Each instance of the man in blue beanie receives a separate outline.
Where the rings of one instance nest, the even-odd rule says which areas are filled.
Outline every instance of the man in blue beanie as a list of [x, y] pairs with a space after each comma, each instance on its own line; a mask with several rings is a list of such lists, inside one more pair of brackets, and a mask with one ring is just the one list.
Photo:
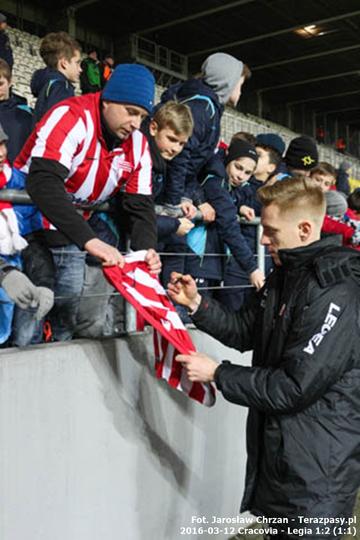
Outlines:
[[[72, 337], [83, 284], [86, 252], [99, 260], [104, 265], [123, 265], [125, 260], [116, 247], [100, 239], [93, 226], [98, 220], [91, 208], [119, 194], [121, 198], [122, 220], [130, 234], [132, 250], [148, 249], [146, 259], [153, 274], [160, 273], [161, 262], [154, 249], [157, 241], [155, 209], [152, 198], [151, 171], [151, 160], [147, 140], [139, 129], [141, 122], [152, 111], [154, 95], [154, 77], [146, 67], [136, 64], [121, 64], [115, 69], [111, 78], [101, 92], [70, 98], [54, 106], [39, 122], [13, 166], [26, 177], [26, 188], [37, 207], [30, 218], [22, 219], [22, 234], [31, 234], [31, 246], [45, 246], [51, 251], [55, 269], [55, 296], [72, 297], [53, 307], [53, 335], [55, 340], [67, 340]], [[38, 275], [33, 263], [25, 265], [25, 270], [36, 283]], [[25, 339], [15, 337], [17, 344], [23, 345], [34, 338], [29, 330]], [[80, 211], [76, 208], [76, 204], [86, 204], [90, 210]], [[21, 333], [26, 324], [21, 320], [16, 329]]]

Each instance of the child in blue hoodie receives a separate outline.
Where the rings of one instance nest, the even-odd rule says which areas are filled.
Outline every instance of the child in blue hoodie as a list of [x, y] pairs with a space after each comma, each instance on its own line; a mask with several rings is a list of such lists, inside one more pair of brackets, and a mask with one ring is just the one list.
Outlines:
[[38, 122], [47, 111], [53, 106], [59, 102], [75, 95], [75, 90], [73, 84], [79, 80], [81, 69], [81, 48], [80, 44], [65, 32], [59, 32], [57, 33], [49, 33], [43, 38], [40, 47], [40, 54], [44, 61], [47, 67], [36, 71], [33, 76], [31, 82], [31, 90], [33, 94], [37, 99], [34, 116], [35, 122]]
[[[242, 233], [242, 228], [238, 221], [238, 213], [239, 209], [238, 196], [255, 170], [257, 159], [257, 154], [254, 146], [243, 140], [235, 139], [228, 148], [225, 156], [215, 154], [204, 169], [201, 185], [205, 199], [215, 210], [216, 215], [214, 223], [208, 225], [200, 224], [187, 234], [187, 240], [190, 250], [198, 256], [186, 257], [185, 268], [185, 273], [191, 274], [201, 286], [211, 286], [223, 279], [225, 257], [217, 257], [210, 255], [217, 253], [230, 256], [242, 270], [247, 279], [246, 283], [247, 287], [253, 286], [258, 289], [262, 287], [264, 280], [263, 274], [258, 267], [255, 255], [250, 248]], [[216, 293], [217, 298], [227, 304], [227, 294], [232, 295], [239, 289], [226, 289], [224, 297]], [[224, 285], [236, 286], [241, 284], [235, 281]]]

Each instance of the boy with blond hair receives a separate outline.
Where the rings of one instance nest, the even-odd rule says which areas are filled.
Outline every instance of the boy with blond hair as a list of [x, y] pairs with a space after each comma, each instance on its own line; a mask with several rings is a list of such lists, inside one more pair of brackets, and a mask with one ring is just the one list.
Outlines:
[[81, 47], [78, 42], [65, 32], [48, 33], [42, 40], [40, 47], [40, 55], [46, 64], [46, 68], [35, 71], [31, 81], [31, 90], [33, 94], [37, 99], [35, 110], [35, 122], [39, 121], [46, 112], [54, 105], [63, 100], [75, 96], [74, 84], [78, 82], [81, 71]]
[[[173, 101], [168, 101], [157, 109], [152, 118], [143, 125], [143, 130], [148, 138], [152, 161], [152, 170], [153, 192], [155, 203], [161, 205], [164, 201], [167, 181], [168, 163], [178, 155], [180, 154], [193, 132], [193, 120], [190, 108], [186, 105]], [[169, 241], [178, 241], [171, 235], [184, 236], [194, 227], [190, 220], [184, 217], [177, 218], [166, 215], [157, 215], [158, 235], [158, 242], [164, 246]]]

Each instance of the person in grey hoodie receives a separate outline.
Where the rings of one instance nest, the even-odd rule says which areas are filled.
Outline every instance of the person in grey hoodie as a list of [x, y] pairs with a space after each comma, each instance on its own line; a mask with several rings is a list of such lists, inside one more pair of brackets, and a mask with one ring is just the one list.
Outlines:
[[205, 201], [197, 200], [198, 187], [197, 176], [201, 169], [211, 157], [217, 145], [220, 134], [220, 124], [225, 105], [236, 107], [241, 95], [241, 88], [245, 80], [250, 77], [251, 73], [248, 67], [231, 55], [219, 52], [208, 57], [202, 65], [200, 77], [175, 84], [165, 91], [161, 98], [162, 104], [172, 99], [184, 103], [190, 107], [194, 121], [194, 129], [193, 134], [181, 153], [170, 164], [165, 196], [165, 202], [171, 206], [181, 206], [187, 217], [193, 217], [194, 211], [189, 203], [199, 203], [205, 219], [207, 207], [200, 204]]

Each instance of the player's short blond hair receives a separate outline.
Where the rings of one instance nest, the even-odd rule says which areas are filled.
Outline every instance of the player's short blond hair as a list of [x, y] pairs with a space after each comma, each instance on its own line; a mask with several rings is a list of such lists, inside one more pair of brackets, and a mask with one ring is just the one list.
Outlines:
[[280, 212], [288, 212], [296, 210], [301, 210], [304, 214], [311, 215], [314, 219], [319, 218], [325, 215], [326, 207], [326, 199], [320, 187], [310, 178], [298, 175], [291, 178], [276, 182], [271, 185], [266, 185], [260, 188], [257, 192], [258, 198], [264, 207], [274, 204], [279, 208]]

